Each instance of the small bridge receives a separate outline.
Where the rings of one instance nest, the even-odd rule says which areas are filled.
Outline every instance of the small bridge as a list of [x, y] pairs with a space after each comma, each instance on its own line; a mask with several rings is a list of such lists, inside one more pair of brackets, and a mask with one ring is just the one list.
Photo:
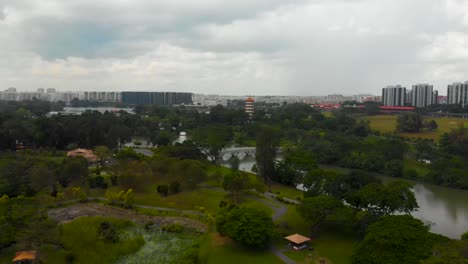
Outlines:
[[[249, 157], [254, 158], [256, 153], [256, 148], [254, 147], [235, 147], [233, 148], [227, 148], [222, 150], [221, 153], [222, 157], [221, 155], [223, 161], [229, 161], [232, 157], [236, 156], [241, 161]], [[277, 153], [281, 153], [281, 148], [278, 148]]]
[[243, 160], [249, 157], [255, 158], [256, 148], [254, 147], [239, 147], [235, 148], [231, 148], [223, 149], [221, 152], [222, 156], [221, 156], [223, 161], [229, 161], [232, 157], [236, 156], [235, 157], [239, 158], [239, 160]]

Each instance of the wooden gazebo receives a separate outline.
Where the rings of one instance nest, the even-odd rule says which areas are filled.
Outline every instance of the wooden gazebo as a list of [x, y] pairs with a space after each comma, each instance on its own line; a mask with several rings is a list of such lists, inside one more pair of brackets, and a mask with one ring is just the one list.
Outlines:
[[301, 250], [307, 248], [307, 243], [312, 240], [311, 239], [307, 237], [303, 236], [299, 234], [295, 234], [291, 235], [284, 238], [289, 241], [290, 246], [295, 250]]

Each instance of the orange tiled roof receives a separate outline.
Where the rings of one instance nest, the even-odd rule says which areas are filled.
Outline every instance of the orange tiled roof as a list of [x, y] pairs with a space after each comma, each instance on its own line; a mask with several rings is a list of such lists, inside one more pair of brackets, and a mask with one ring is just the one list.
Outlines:
[[248, 97], [246, 100], [246, 102], [255, 102], [255, 101], [252, 97]]
[[92, 150], [91, 150], [79, 148], [68, 152], [66, 156], [73, 157], [81, 156], [85, 158], [89, 161], [93, 162], [97, 161], [98, 158], [97, 157], [93, 152]]
[[21, 252], [16, 252], [15, 257], [13, 260], [13, 262], [21, 261], [26, 260], [35, 260], [37, 252], [35, 251], [19, 251]]
[[310, 241], [311, 239], [304, 236], [298, 234], [294, 234], [286, 237], [284, 238], [296, 244], [302, 244], [302, 243]]

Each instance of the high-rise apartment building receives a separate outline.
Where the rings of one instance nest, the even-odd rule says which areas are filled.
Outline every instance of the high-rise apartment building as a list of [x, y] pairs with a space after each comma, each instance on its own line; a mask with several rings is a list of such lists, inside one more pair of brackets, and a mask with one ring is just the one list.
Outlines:
[[418, 84], [412, 86], [411, 97], [411, 105], [417, 107], [426, 107], [435, 103], [434, 100], [434, 95], [433, 86], [428, 84]]
[[401, 86], [402, 85], [398, 85], [394, 86], [386, 86], [388, 87], [382, 89], [382, 104], [386, 106], [404, 106], [405, 104], [406, 92], [406, 88]]
[[464, 108], [468, 103], [468, 81], [464, 82], [466, 83], [461, 83], [459, 82], [448, 85], [447, 92], [447, 104], [461, 104]]

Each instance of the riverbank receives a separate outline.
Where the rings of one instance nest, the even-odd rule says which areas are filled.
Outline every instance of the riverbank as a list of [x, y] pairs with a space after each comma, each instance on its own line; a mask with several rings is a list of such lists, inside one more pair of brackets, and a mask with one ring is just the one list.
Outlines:
[[[390, 177], [382, 174], [374, 173], [378, 178], [385, 182], [397, 180], [401, 180], [409, 182], [413, 185], [413, 190], [419, 206], [419, 210], [411, 214], [416, 218], [431, 226], [430, 227], [431, 232], [443, 235], [455, 239], [459, 239], [461, 234], [468, 231], [468, 190], [455, 189], [412, 180], [403, 178]], [[336, 171], [342, 173], [348, 173], [350, 169], [332, 166], [321, 166], [322, 168]]]

